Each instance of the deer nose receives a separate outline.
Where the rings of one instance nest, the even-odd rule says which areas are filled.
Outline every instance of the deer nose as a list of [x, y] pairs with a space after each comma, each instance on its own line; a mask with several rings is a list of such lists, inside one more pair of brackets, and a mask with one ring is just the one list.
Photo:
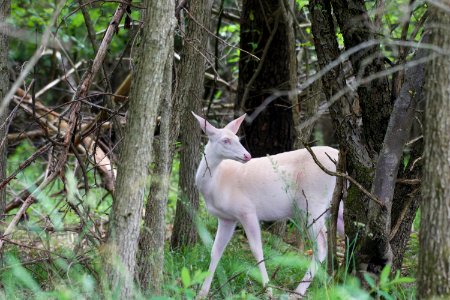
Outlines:
[[251, 160], [252, 157], [251, 156], [248, 152], [247, 154], [244, 154], [244, 160], [247, 161]]

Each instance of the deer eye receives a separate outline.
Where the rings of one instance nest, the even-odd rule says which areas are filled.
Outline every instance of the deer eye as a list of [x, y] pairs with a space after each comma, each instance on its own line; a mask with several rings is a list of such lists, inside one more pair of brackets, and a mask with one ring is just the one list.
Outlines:
[[227, 138], [226, 138], [221, 141], [225, 144], [231, 144], [231, 140]]

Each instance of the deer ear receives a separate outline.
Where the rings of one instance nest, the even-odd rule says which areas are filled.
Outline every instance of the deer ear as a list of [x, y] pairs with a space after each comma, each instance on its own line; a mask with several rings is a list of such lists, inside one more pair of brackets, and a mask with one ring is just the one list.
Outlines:
[[194, 112], [190, 111], [197, 120], [203, 132], [209, 136], [212, 136], [218, 133], [218, 129], [216, 128], [203, 118], [197, 115]]
[[246, 116], [246, 114], [243, 114], [243, 115], [227, 124], [225, 127], [226, 128], [233, 132], [235, 134], [237, 134], [238, 130], [239, 130], [240, 126], [244, 120]]

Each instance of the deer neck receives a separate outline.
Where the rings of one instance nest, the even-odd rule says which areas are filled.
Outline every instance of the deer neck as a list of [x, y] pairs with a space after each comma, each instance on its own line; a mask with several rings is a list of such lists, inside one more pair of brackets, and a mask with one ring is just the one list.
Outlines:
[[204, 150], [203, 157], [200, 164], [199, 169], [199, 171], [203, 171], [202, 173], [210, 177], [211, 177], [218, 166], [223, 160], [223, 158], [219, 157], [214, 153], [213, 153], [211, 148], [210, 142], [208, 142]]

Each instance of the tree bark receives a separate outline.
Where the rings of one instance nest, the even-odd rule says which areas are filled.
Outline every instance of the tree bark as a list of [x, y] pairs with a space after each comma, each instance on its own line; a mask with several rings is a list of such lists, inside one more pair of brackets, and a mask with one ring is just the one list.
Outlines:
[[[349, 188], [344, 210], [345, 228], [350, 243], [347, 248], [350, 252], [357, 250], [359, 267], [378, 272], [385, 263], [393, 258], [394, 268], [400, 266], [418, 203], [418, 199], [415, 192], [416, 186], [396, 184], [397, 172], [402, 156], [403, 149], [414, 114], [415, 100], [419, 98], [423, 79], [419, 66], [408, 70], [408, 74], [402, 93], [397, 101], [397, 111], [391, 114], [392, 106], [390, 99], [388, 79], [384, 77], [358, 87], [357, 94], [353, 96], [347, 91], [337, 103], [330, 107], [330, 112], [337, 130], [339, 141], [348, 150], [347, 167], [348, 174], [357, 179], [366, 189], [372, 186], [375, 170], [377, 176], [372, 190], [388, 205], [382, 208], [374, 202], [369, 202], [354, 185]], [[374, 38], [373, 29], [362, 1], [335, 1], [331, 2], [343, 35], [347, 50], [355, 47]], [[312, 19], [312, 28], [319, 64], [322, 68], [339, 57], [340, 53], [336, 39], [336, 33], [331, 12], [331, 4], [326, 1], [310, 1], [310, 8]], [[375, 47], [360, 49], [350, 57], [356, 80], [383, 71], [383, 62]], [[337, 98], [337, 94], [348, 89], [340, 66], [323, 76], [324, 90], [328, 99]], [[360, 101], [363, 127], [359, 127], [351, 107], [355, 100]], [[416, 167], [413, 172], [402, 170], [402, 177], [415, 178], [420, 175], [420, 167]], [[420, 155], [420, 142], [413, 149], [413, 157]], [[375, 168], [378, 152], [382, 148], [381, 156]], [[389, 132], [385, 135], [389, 118], [391, 122]], [[393, 202], [394, 186], [396, 191]]]
[[200, 0], [190, 2], [188, 14], [188, 25], [184, 38], [185, 42], [180, 64], [180, 72], [177, 78], [178, 83], [177, 96], [181, 104], [181, 118], [180, 122], [183, 126], [180, 133], [181, 148], [180, 153], [180, 173], [179, 184], [180, 198], [178, 199], [172, 236], [171, 241], [171, 248], [175, 249], [195, 243], [197, 240], [197, 232], [195, 223], [195, 219], [199, 204], [199, 193], [195, 185], [195, 176], [200, 156], [201, 134], [195, 119], [189, 111], [200, 112], [201, 108], [204, 90], [204, 76], [208, 35], [207, 29], [209, 28], [212, 3], [210, 0]]
[[[2, 102], [4, 98], [9, 90], [9, 72], [7, 64], [8, 60], [9, 38], [7, 34], [0, 33], [0, 99]], [[8, 130], [6, 122], [8, 114], [8, 110], [6, 109], [0, 113], [0, 181], [2, 181], [6, 178], [7, 160], [7, 136]], [[9, 18], [10, 12], [10, 0], [5, 0], [0, 3], [0, 19], [3, 22]], [[6, 204], [6, 189], [0, 189], [0, 220], [2, 220]], [[0, 27], [4, 26], [7, 27], [6, 24], [0, 24]], [[0, 32], [5, 32], [3, 29]]]
[[438, 57], [427, 65], [426, 73], [426, 90], [427, 100], [425, 112], [424, 157], [424, 172], [422, 190], [423, 199], [421, 213], [420, 244], [418, 275], [418, 295], [420, 299], [448, 298], [450, 294], [450, 232], [448, 228], [450, 216], [450, 166], [449, 162], [450, 148], [450, 61], [447, 54], [450, 47], [450, 26], [449, 1], [439, 3], [444, 7], [437, 7], [432, 3], [429, 8], [433, 16], [433, 23], [428, 27], [431, 31], [431, 43], [446, 53]]
[[[338, 137], [340, 145], [347, 153], [346, 159], [347, 163], [346, 169], [349, 175], [356, 179], [368, 190], [371, 186], [374, 163], [371, 158], [370, 154], [364, 143], [362, 129], [358, 124], [358, 118], [352, 108], [354, 103], [357, 99], [355, 94], [347, 92], [337, 99], [330, 107], [330, 112]], [[335, 33], [335, 29], [331, 12], [331, 6], [328, 1], [318, 0], [316, 1], [310, 1], [309, 8], [311, 15], [313, 36], [319, 64], [320, 68], [323, 68], [338, 58], [340, 53]], [[355, 186], [351, 184], [348, 190], [344, 211], [345, 231], [348, 238], [348, 243], [346, 249], [349, 253], [349, 257], [352, 257], [356, 245], [355, 242], [359, 237], [361, 233], [361, 228], [357, 225], [360, 223], [365, 223], [367, 212], [367, 199], [361, 191]], [[336, 95], [347, 88], [342, 64], [339, 64], [323, 76], [322, 80], [324, 92], [328, 101], [336, 100]]]
[[[395, 102], [388, 126], [385, 136], [383, 146], [380, 152], [376, 166], [372, 189], [372, 193], [380, 199], [384, 205], [384, 208], [373, 202], [369, 202], [369, 208], [367, 230], [361, 251], [360, 256], [367, 256], [363, 262], [369, 264], [368, 270], [380, 272], [386, 263], [392, 263], [394, 258], [390, 242], [392, 203], [398, 175], [398, 169], [403, 157], [403, 150], [408, 138], [415, 114], [417, 103], [421, 94], [425, 76], [425, 68], [423, 62], [406, 71], [406, 79], [401, 89], [399, 97]], [[429, 54], [425, 49], [419, 49], [415, 57], [416, 61], [423, 59]]]
[[[386, 75], [364, 84], [359, 85], [357, 91], [360, 103], [363, 126], [363, 132], [367, 144], [374, 157], [381, 149], [382, 145], [392, 109], [392, 103], [388, 79]], [[377, 30], [372, 23], [365, 7], [365, 1], [361, 0], [341, 0], [332, 2], [333, 10], [344, 38], [345, 48], [348, 49], [359, 46], [364, 42], [376, 39], [375, 34]], [[375, 46], [363, 48], [352, 55], [350, 57], [356, 81], [366, 76], [378, 73], [384, 70], [384, 57], [381, 52], [379, 46]]]
[[138, 262], [139, 270], [139, 281], [142, 289], [149, 291], [153, 295], [160, 295], [163, 282], [164, 254], [165, 230], [166, 222], [165, 217], [173, 157], [175, 152], [175, 144], [179, 131], [179, 116], [178, 105], [173, 101], [177, 99], [172, 94], [172, 77], [173, 55], [173, 46], [166, 60], [163, 85], [163, 93], [160, 104], [161, 117], [160, 132], [159, 138], [155, 139], [154, 146], [154, 165], [149, 194], [147, 200], [145, 211], [144, 225], [142, 229], [139, 244]]
[[153, 136], [159, 100], [162, 92], [162, 84], [165, 64], [173, 43], [174, 17], [174, 10], [172, 6], [159, 1], [145, 1], [143, 32], [139, 52], [136, 72], [130, 95], [130, 105], [128, 113], [128, 120], [125, 130], [125, 134], [118, 164], [118, 173], [113, 205], [111, 211], [108, 235], [107, 246], [104, 256], [108, 281], [112, 289], [120, 287], [120, 298], [124, 299], [129, 298], [133, 295], [133, 282], [141, 216], [149, 165], [152, 155]]
[[[296, 65], [289, 64], [292, 60], [290, 56], [295, 49], [291, 49], [292, 45], [289, 41], [288, 26], [291, 26], [287, 18], [283, 18], [281, 0], [259, 1], [251, 1], [245, 0], [243, 4], [241, 16], [240, 47], [244, 50], [251, 53], [260, 58], [259, 62], [242, 50], [239, 62], [239, 74], [238, 95], [235, 106], [238, 110], [243, 111], [252, 116], [252, 120], [243, 124], [244, 138], [243, 142], [253, 157], [261, 157], [292, 150], [293, 146], [293, 127], [292, 104], [287, 94], [292, 88], [292, 73], [296, 71]], [[273, 92], [285, 92], [279, 96]], [[257, 110], [259, 114], [252, 115]]]

